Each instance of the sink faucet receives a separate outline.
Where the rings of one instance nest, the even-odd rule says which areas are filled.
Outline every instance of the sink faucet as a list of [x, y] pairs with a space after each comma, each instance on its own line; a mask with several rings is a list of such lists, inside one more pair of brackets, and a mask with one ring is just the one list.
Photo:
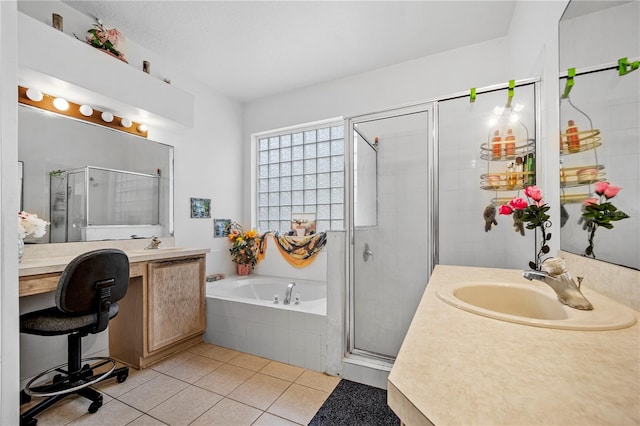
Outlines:
[[297, 284], [294, 282], [290, 282], [287, 287], [285, 295], [285, 300], [284, 298], [283, 304], [287, 305], [290, 304], [293, 287]]
[[560, 302], [570, 307], [581, 310], [593, 310], [593, 306], [584, 296], [579, 289], [582, 278], [579, 276], [577, 285], [566, 269], [565, 260], [561, 258], [549, 258], [542, 263], [540, 267], [542, 271], [531, 270], [523, 271], [522, 276], [529, 280], [536, 279], [548, 285], [555, 291]]
[[153, 236], [151, 241], [149, 245], [145, 248], [146, 250], [153, 249], [158, 249], [158, 247], [161, 243], [161, 241], [155, 236]]

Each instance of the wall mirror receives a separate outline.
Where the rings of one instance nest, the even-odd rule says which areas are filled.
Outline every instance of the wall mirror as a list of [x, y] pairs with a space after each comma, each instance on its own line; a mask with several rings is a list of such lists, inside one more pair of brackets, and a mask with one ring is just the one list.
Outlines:
[[29, 107], [20, 104], [18, 118], [18, 160], [23, 163], [22, 198], [22, 209], [30, 213], [34, 213], [51, 223], [44, 237], [38, 239], [28, 238], [24, 242], [39, 243], [162, 237], [173, 236], [173, 147], [132, 135]]
[[[584, 227], [583, 213], [585, 200], [596, 197], [601, 204], [608, 200], [595, 194], [597, 182], [606, 182], [622, 188], [618, 194], [607, 201], [631, 217], [611, 222], [613, 228], [598, 227], [593, 236], [593, 258], [640, 270], [640, 71], [636, 70], [625, 75], [618, 75], [618, 60], [627, 57], [630, 63], [640, 59], [640, 30], [638, 24], [640, 13], [640, 3], [636, 1], [570, 1], [559, 23], [560, 105], [561, 145], [560, 149], [561, 221], [561, 249], [580, 255], [588, 254], [590, 229]], [[576, 68], [572, 86], [567, 87], [568, 68]]]

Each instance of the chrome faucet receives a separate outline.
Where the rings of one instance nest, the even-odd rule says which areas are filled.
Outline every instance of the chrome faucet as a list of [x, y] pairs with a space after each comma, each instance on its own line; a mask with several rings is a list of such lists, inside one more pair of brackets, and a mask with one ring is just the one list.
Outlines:
[[584, 296], [580, 290], [580, 285], [582, 281], [582, 277], [578, 277], [578, 283], [576, 283], [566, 269], [565, 262], [563, 258], [551, 258], [544, 261], [540, 266], [543, 271], [531, 270], [523, 271], [522, 276], [529, 280], [536, 279], [548, 285], [555, 291], [560, 302], [570, 307], [581, 310], [593, 310], [593, 306]]
[[158, 249], [158, 247], [161, 243], [161, 241], [155, 236], [153, 236], [149, 245], [145, 248], [146, 250], [153, 249]]
[[290, 304], [293, 287], [297, 284], [294, 282], [290, 282], [287, 287], [283, 304], [287, 305]]

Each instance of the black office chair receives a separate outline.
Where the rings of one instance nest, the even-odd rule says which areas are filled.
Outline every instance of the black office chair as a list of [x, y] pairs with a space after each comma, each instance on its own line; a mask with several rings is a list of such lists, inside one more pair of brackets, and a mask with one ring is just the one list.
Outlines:
[[[103, 396], [90, 386], [115, 376], [120, 384], [128, 377], [128, 367], [116, 368], [116, 361], [107, 357], [96, 357], [81, 359], [81, 339], [90, 333], [94, 334], [103, 331], [108, 327], [109, 320], [117, 315], [119, 308], [116, 302], [124, 297], [128, 289], [129, 277], [129, 259], [123, 251], [116, 249], [99, 249], [79, 255], [66, 266], [59, 280], [55, 296], [56, 306], [20, 315], [20, 333], [47, 336], [68, 334], [68, 363], [48, 370], [38, 375], [28, 382], [21, 394], [21, 403], [29, 402], [33, 396], [47, 398], [22, 414], [20, 420], [22, 425], [35, 426], [38, 420], [33, 417], [67, 396], [78, 394], [92, 401], [87, 411], [94, 413], [102, 406]], [[92, 361], [93, 365], [86, 364], [82, 366], [84, 361]], [[41, 384], [35, 383], [44, 377]], [[100, 368], [100, 373], [93, 373]]]

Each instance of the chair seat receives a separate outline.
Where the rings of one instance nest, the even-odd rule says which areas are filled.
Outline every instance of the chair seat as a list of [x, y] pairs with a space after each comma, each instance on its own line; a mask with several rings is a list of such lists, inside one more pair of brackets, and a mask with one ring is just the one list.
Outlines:
[[[81, 331], [89, 331], [98, 321], [98, 315], [94, 313], [84, 315], [68, 314], [55, 307], [53, 307], [20, 315], [20, 332], [29, 334], [49, 336], [68, 334]], [[118, 303], [111, 303], [109, 310], [109, 319], [117, 315], [119, 308]]]

